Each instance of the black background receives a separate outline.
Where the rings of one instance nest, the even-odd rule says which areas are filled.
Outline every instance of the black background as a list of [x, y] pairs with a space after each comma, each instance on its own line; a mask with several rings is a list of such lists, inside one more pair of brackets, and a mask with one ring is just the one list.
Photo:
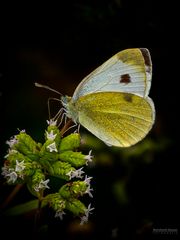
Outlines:
[[[82, 78], [118, 51], [128, 48], [144, 47], [150, 49], [153, 65], [153, 77], [150, 95], [155, 104], [157, 117], [152, 135], [158, 143], [164, 137], [171, 142], [170, 146], [157, 156], [152, 165], [139, 169], [135, 173], [134, 180], [130, 188], [134, 201], [130, 208], [121, 210], [114, 204], [108, 191], [104, 194], [100, 190], [102, 184], [109, 184], [102, 179], [104, 175], [97, 170], [93, 173], [97, 183], [97, 187], [93, 201], [96, 206], [95, 215], [93, 219], [95, 226], [93, 232], [85, 239], [113, 239], [111, 233], [112, 229], [118, 228], [120, 233], [117, 237], [135, 239], [137, 230], [147, 216], [152, 220], [154, 227], [159, 228], [178, 228], [180, 223], [178, 214], [179, 202], [178, 195], [179, 187], [178, 183], [179, 177], [179, 153], [178, 149], [179, 129], [179, 92], [178, 43], [177, 38], [178, 32], [176, 7], [170, 2], [153, 1], [107, 0], [105, 1], [85, 1], [59, 2], [59, 5], [44, 3], [40, 6], [32, 3], [7, 6], [1, 8], [1, 40], [0, 51], [1, 123], [0, 127], [2, 159], [6, 152], [5, 141], [12, 135], [17, 133], [16, 128], [25, 129], [34, 137], [42, 137], [48, 115], [46, 101], [51, 93], [34, 87], [34, 81], [48, 85], [59, 91], [63, 94], [72, 95], [75, 88]], [[12, 227], [7, 220], [4, 227]], [[68, 239], [77, 239], [72, 234]], [[68, 218], [61, 225], [66, 226]], [[152, 238], [169, 236], [154, 236], [150, 234]], [[137, 237], [144, 238], [143, 234]], [[109, 178], [113, 178], [112, 172]], [[52, 231], [58, 233], [57, 229]]]

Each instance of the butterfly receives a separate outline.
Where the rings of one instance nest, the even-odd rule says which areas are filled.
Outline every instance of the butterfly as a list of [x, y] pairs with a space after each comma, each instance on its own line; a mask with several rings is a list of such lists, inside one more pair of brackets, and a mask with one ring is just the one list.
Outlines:
[[155, 109], [153, 101], [148, 95], [151, 87], [152, 69], [152, 63], [150, 54], [148, 49], [144, 48], [133, 48], [120, 51], [84, 78], [76, 88], [72, 97], [64, 96], [61, 97], [61, 101], [64, 107], [67, 117], [80, 124], [109, 146], [126, 147], [132, 146], [142, 140], [150, 131], [155, 121]]

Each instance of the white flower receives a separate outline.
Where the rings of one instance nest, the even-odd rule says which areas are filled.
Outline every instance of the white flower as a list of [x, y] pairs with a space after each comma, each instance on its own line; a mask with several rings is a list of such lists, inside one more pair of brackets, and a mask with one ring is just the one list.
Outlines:
[[81, 217], [81, 220], [80, 225], [84, 225], [83, 224], [88, 222], [88, 216], [85, 215]]
[[92, 177], [87, 177], [87, 176], [86, 174], [84, 182], [88, 185], [90, 185], [90, 180], [91, 182]]
[[20, 133], [25, 133], [26, 132], [24, 128], [23, 130], [20, 130]]
[[13, 149], [8, 149], [8, 153], [4, 156], [4, 158], [8, 158], [10, 154], [17, 153], [17, 151]]
[[49, 190], [49, 186], [46, 184], [48, 184], [50, 180], [48, 179], [43, 181], [42, 179], [34, 188], [34, 190], [37, 192], [39, 192], [40, 189], [43, 189], [48, 188]]
[[47, 146], [46, 148], [49, 149], [50, 152], [58, 152], [58, 150], [57, 150], [55, 142], [53, 142], [53, 143]]
[[93, 177], [87, 177], [87, 176], [86, 174], [84, 182], [87, 184], [87, 188], [85, 192], [85, 193], [89, 194], [89, 195], [92, 199], [93, 196], [91, 192], [92, 191], [94, 190], [91, 188], [90, 187], [90, 182], [92, 178]]
[[72, 176], [72, 172], [74, 171], [71, 170], [67, 173], [66, 174], [68, 177], [69, 175], [69, 180], [71, 180]]
[[25, 168], [26, 166], [24, 164], [24, 160], [20, 162], [17, 160], [16, 161], [15, 171], [18, 172], [22, 172]]
[[57, 212], [56, 210], [55, 217], [59, 217], [62, 221], [63, 218], [63, 215], [67, 214], [62, 210], [58, 210]]
[[17, 141], [16, 136], [12, 136], [14, 137], [11, 137], [9, 141], [6, 141], [6, 145], [7, 143], [11, 149], [15, 143], [16, 145], [18, 143], [18, 139]]
[[87, 166], [89, 162], [93, 162], [92, 161], [93, 156], [91, 155], [92, 151], [93, 150], [90, 150], [88, 155], [85, 156], [84, 159], [87, 160], [86, 163]]
[[89, 204], [87, 210], [86, 208], [84, 216], [81, 217], [81, 220], [80, 225], [82, 225], [87, 222], [88, 222], [89, 214], [91, 214], [91, 211], [95, 209], [93, 208], [91, 208], [91, 204]]
[[47, 124], [50, 126], [56, 126], [57, 122], [57, 121], [52, 120], [54, 119], [49, 119], [51, 120], [47, 120]]
[[14, 171], [11, 172], [6, 175], [6, 177], [9, 177], [8, 182], [10, 182], [14, 183], [17, 179], [17, 177], [18, 177], [16, 172]]
[[82, 178], [83, 176], [81, 175], [85, 172], [81, 170], [84, 168], [83, 167], [81, 168], [73, 171], [71, 170], [65, 175], [69, 176], [70, 180], [71, 180], [71, 179], [76, 177], [77, 178]]
[[92, 199], [93, 197], [93, 196], [91, 192], [92, 191], [94, 190], [91, 188], [90, 189], [90, 185], [88, 185], [87, 190], [86, 188], [85, 195], [87, 193]]
[[53, 134], [53, 130], [51, 130], [49, 134], [46, 130], [46, 136], [48, 140], [54, 140], [56, 138], [57, 134]]
[[2, 167], [2, 173], [1, 174], [6, 178], [7, 178], [9, 179], [6, 181], [11, 182], [13, 183], [17, 180], [18, 176], [14, 169], [15, 168], [9, 168], [9, 167], [5, 165], [6, 166]]
[[84, 174], [84, 171], [82, 171], [83, 167], [79, 169], [78, 169], [72, 173], [75, 175], [72, 177], [80, 178], [84, 177], [81, 175]]
[[2, 168], [2, 173], [1, 173], [4, 177], [8, 176], [6, 175], [10, 173], [9, 168], [8, 166], [4, 165]]
[[88, 215], [92, 213], [90, 212], [96, 208], [91, 208], [91, 202], [88, 206], [88, 207], [85, 211], [85, 215], [88, 216], [90, 216]]
[[6, 179], [7, 177], [7, 182], [11, 182], [14, 183], [17, 179], [18, 177], [23, 178], [24, 176], [20, 174], [21, 175], [17, 174], [19, 172], [15, 172], [17, 171], [13, 168], [11, 168], [6, 165], [5, 164], [3, 168], [2, 166], [2, 173], [1, 173]]

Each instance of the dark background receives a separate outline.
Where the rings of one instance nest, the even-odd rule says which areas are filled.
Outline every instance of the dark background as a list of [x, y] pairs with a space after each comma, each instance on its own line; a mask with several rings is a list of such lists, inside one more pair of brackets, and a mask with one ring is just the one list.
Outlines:
[[[168, 228], [179, 229], [179, 201], [178, 197], [179, 163], [178, 149], [179, 129], [178, 113], [179, 109], [179, 90], [178, 86], [179, 80], [177, 35], [178, 31], [175, 7], [172, 2], [150, 1], [110, 0], [108, 1], [74, 1], [66, 3], [60, 2], [58, 6], [48, 3], [41, 6], [29, 4], [12, 5], [2, 9], [0, 51], [1, 123], [0, 127], [2, 164], [7, 148], [4, 142], [17, 132], [17, 128], [26, 130], [35, 139], [42, 139], [48, 113], [46, 104], [49, 96], [57, 96], [48, 91], [34, 87], [34, 82], [48, 85], [64, 94], [72, 95], [78, 83], [89, 73], [114, 54], [124, 49], [129, 48], [143, 47], [148, 48], [151, 54], [153, 65], [153, 76], [150, 96], [154, 101], [157, 115], [155, 125], [149, 136], [159, 149], [146, 153], [150, 159], [150, 163], [144, 163], [143, 156], [136, 160], [131, 171], [131, 177], [127, 184], [128, 198], [128, 204], [116, 201], [113, 197], [111, 189], [114, 181], [121, 180], [129, 173], [129, 165], [117, 160], [117, 151], [113, 152], [110, 167], [103, 163], [90, 170], [91, 174], [94, 178], [94, 196], [93, 203], [96, 208], [92, 217], [92, 226], [82, 233], [71, 229], [71, 218], [66, 218], [63, 223], [51, 222], [50, 233], [60, 233], [68, 239], [124, 239], [167, 237], [160, 235], [153, 235], [152, 228]], [[4, 226], [12, 228], [12, 219], [6, 219]], [[109, 154], [111, 149], [104, 147], [103, 154]], [[17, 218], [22, 225], [22, 220]]]

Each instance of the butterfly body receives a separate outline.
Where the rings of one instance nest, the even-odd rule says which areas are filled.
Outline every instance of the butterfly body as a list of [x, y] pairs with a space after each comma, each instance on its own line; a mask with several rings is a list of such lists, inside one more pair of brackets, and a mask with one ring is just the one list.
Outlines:
[[107, 144], [120, 147], [127, 147], [135, 144], [145, 137], [152, 127], [155, 117], [155, 110], [153, 102], [148, 96], [151, 84], [152, 66], [150, 55], [148, 49], [128, 49], [118, 53], [111, 58], [87, 76], [82, 81], [76, 89], [72, 97], [64, 97], [61, 99], [66, 110], [67, 117], [71, 118], [73, 121], [82, 125], [96, 136]]

